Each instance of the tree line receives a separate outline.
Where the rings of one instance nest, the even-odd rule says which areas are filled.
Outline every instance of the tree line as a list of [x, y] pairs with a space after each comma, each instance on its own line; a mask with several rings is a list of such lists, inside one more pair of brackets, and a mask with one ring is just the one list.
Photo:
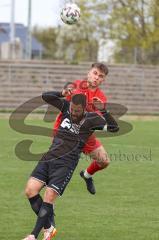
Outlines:
[[65, 24], [60, 24], [56, 27], [52, 27], [43, 29], [36, 26], [33, 29], [33, 35], [44, 45], [43, 58], [46, 59], [53, 59], [76, 62], [83, 61], [96, 61], [97, 59], [99, 44], [100, 39], [109, 40], [116, 43], [115, 44], [113, 55], [114, 62], [119, 63], [155, 64], [159, 64], [159, 0], [81, 0], [74, 1], [78, 4], [81, 9], [81, 19], [76, 25], [68, 26]]

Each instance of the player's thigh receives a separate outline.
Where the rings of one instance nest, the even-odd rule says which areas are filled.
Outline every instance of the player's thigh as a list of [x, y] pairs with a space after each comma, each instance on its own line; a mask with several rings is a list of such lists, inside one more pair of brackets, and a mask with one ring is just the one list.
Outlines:
[[39, 193], [42, 188], [43, 188], [44, 184], [43, 182], [39, 181], [39, 180], [32, 177], [30, 177], [26, 185], [25, 189], [25, 193], [28, 197], [32, 197]]
[[49, 176], [49, 180], [47, 186], [47, 187], [52, 189], [54, 191], [60, 196], [63, 194], [66, 187], [70, 181], [72, 177], [74, 170], [76, 166], [74, 164], [71, 167], [63, 165], [64, 166], [56, 164], [54, 168], [51, 167], [50, 169]]
[[102, 145], [100, 146], [91, 152], [89, 153], [91, 154], [89, 154], [91, 158], [95, 159], [98, 163], [105, 162], [109, 162], [109, 158], [107, 153]]
[[85, 154], [89, 154], [99, 147], [100, 146], [102, 145], [100, 141], [99, 142], [99, 138], [98, 140], [94, 134], [92, 134], [88, 139], [86, 143], [85, 144], [84, 148], [83, 149], [83, 153]]

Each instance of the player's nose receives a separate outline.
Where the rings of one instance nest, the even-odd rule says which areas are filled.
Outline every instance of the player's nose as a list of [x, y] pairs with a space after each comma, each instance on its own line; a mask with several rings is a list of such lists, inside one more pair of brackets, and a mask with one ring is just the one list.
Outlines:
[[99, 76], [97, 74], [95, 77], [95, 80], [98, 80]]

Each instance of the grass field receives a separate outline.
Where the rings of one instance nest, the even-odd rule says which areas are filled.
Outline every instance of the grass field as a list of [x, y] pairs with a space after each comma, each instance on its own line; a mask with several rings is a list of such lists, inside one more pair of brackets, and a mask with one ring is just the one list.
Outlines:
[[[99, 173], [94, 177], [97, 193], [94, 197], [86, 191], [84, 184], [79, 177], [79, 171], [87, 166], [88, 162], [82, 157], [71, 181], [62, 198], [58, 199], [56, 206], [56, 221], [58, 232], [55, 240], [94, 240], [98, 239], [105, 240], [158, 240], [159, 238], [159, 173], [159, 153], [158, 138], [159, 121], [132, 121], [133, 127], [133, 131], [125, 135], [113, 138], [101, 139], [101, 140], [111, 156], [111, 164], [108, 169]], [[15, 146], [20, 140], [28, 138], [28, 135], [23, 135], [12, 130], [9, 126], [8, 121], [4, 119], [0, 121], [0, 132], [1, 136], [0, 143], [0, 209], [0, 239], [6, 240], [10, 239], [15, 240], [22, 239], [25, 235], [29, 233], [33, 226], [35, 217], [24, 195], [24, 187], [29, 175], [36, 163], [19, 160], [15, 155], [14, 150]], [[35, 136], [29, 136], [29, 139], [34, 139], [32, 151], [38, 153], [46, 150], [50, 143], [50, 139], [45, 137]], [[41, 120], [31, 120], [32, 125], [41, 124]]]

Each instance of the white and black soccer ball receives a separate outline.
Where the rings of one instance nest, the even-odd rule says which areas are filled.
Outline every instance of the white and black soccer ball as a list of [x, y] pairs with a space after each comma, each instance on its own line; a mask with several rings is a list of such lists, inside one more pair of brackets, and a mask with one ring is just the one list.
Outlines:
[[66, 4], [64, 8], [61, 11], [61, 20], [66, 24], [70, 25], [75, 24], [79, 21], [80, 17], [80, 9], [77, 5], [73, 3], [68, 3], [70, 4]]

